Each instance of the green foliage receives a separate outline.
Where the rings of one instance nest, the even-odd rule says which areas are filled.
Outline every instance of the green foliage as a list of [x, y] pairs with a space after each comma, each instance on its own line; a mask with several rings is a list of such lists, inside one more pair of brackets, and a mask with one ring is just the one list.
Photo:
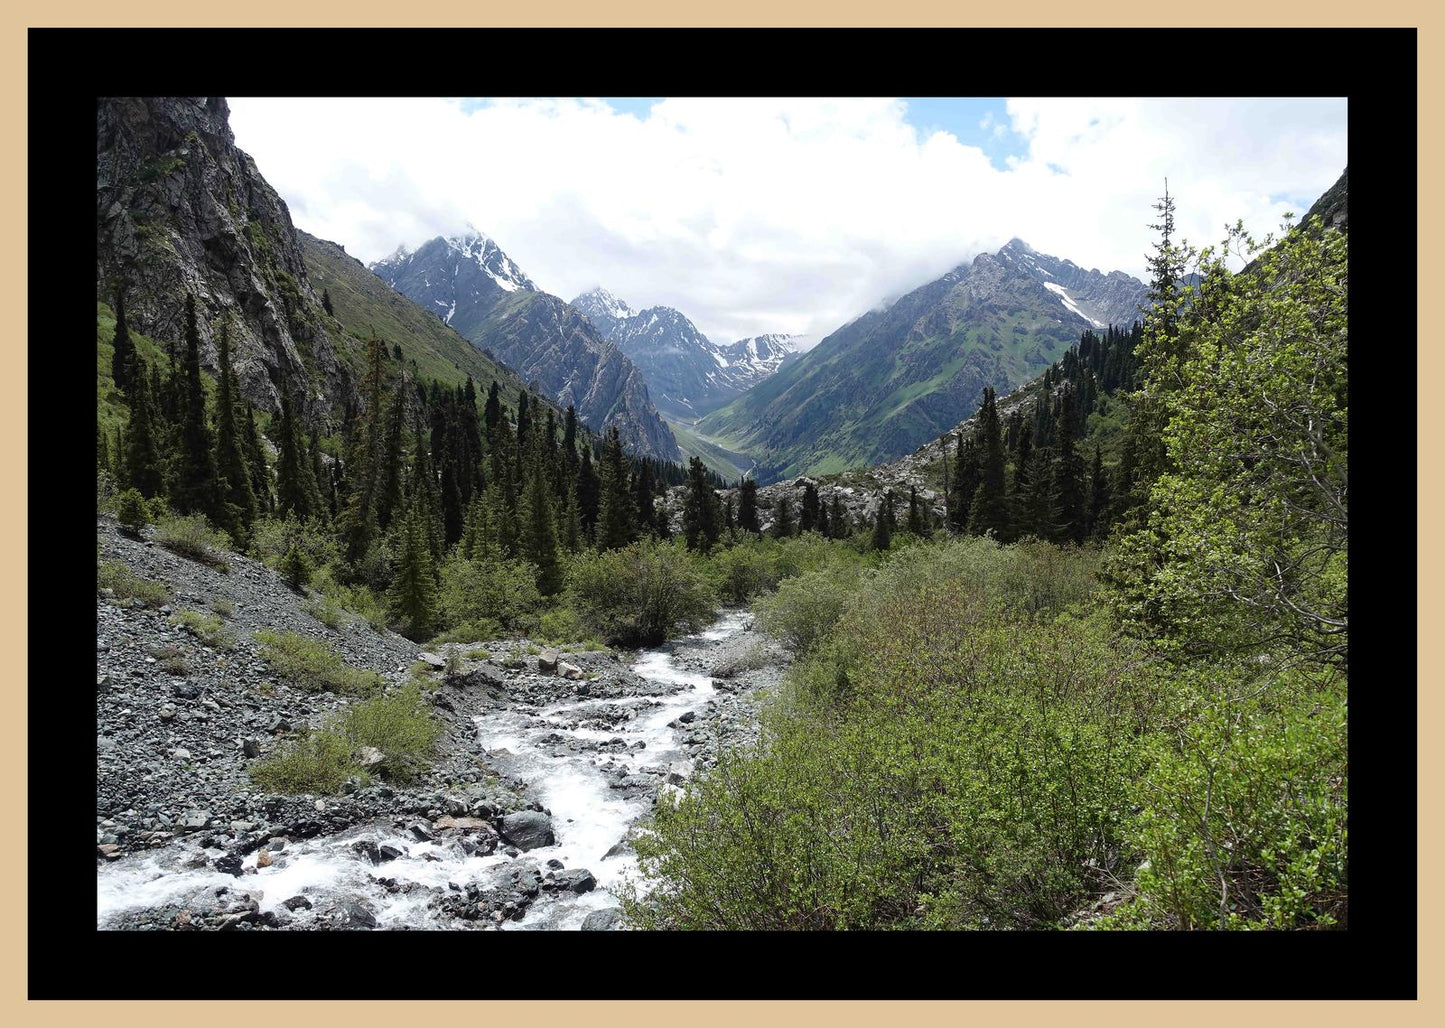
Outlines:
[[212, 528], [203, 515], [199, 514], [165, 516], [159, 519], [153, 531], [153, 538], [163, 546], [180, 555], [198, 561], [223, 572], [229, 571], [229, 565], [223, 554], [231, 548], [231, 541], [227, 533]]
[[346, 617], [341, 607], [322, 596], [320, 599], [309, 598], [301, 603], [302, 610], [333, 630], [340, 630], [346, 622]]
[[276, 673], [302, 689], [309, 691], [329, 691], [345, 694], [367, 694], [378, 691], [384, 682], [377, 672], [353, 668], [346, 664], [340, 655], [318, 640], [295, 633], [257, 632], [254, 637], [262, 646], [261, 656]]
[[304, 793], [332, 794], [340, 792], [348, 777], [361, 774], [361, 768], [354, 762], [352, 747], [346, 739], [331, 731], [319, 731], [304, 734], [295, 740], [281, 746], [278, 751], [253, 765], [248, 772], [256, 785], [267, 792], [291, 794]]
[[1131, 799], [1140, 809], [1128, 839], [1147, 859], [1136, 876], [1137, 898], [1100, 927], [1279, 929], [1345, 926], [1348, 882], [1347, 817], [1348, 770], [1346, 689], [1343, 676], [1327, 674], [1321, 682], [1311, 682], [1296, 672], [1264, 679], [1227, 667], [1198, 668], [1186, 704], [1171, 731], [1158, 733], [1147, 742], [1147, 773], [1130, 786]]
[[441, 729], [431, 712], [431, 705], [416, 683], [409, 683], [382, 696], [350, 706], [338, 721], [339, 732], [356, 750], [369, 746], [381, 751], [384, 759], [375, 768], [383, 777], [400, 782], [412, 781], [426, 768]]
[[507, 634], [499, 622], [489, 618], [482, 618], [463, 622], [451, 628], [432, 639], [430, 645], [439, 645], [447, 643], [469, 643], [500, 638]]
[[867, 585], [867, 602], [851, 608], [828, 639], [802, 662], [844, 667], [852, 688], [829, 696], [798, 693], [768, 712], [765, 737], [756, 750], [732, 755], [694, 783], [679, 805], [659, 805], [654, 833], [636, 842], [642, 869], [665, 884], [649, 898], [630, 897], [627, 915], [643, 927], [717, 929], [1042, 928], [1059, 924], [1114, 866], [1128, 811], [1126, 787], [1143, 765], [1137, 734], [1156, 719], [1162, 691], [1151, 670], [1095, 620], [1026, 618], [974, 582], [944, 574], [922, 582], [920, 564], [901, 574], [881, 574]]
[[294, 590], [300, 590], [310, 582], [313, 571], [313, 566], [309, 557], [300, 546], [293, 544], [281, 560], [278, 569], [284, 581]]
[[710, 620], [715, 606], [715, 593], [704, 573], [703, 562], [690, 556], [682, 539], [666, 543], [648, 539], [634, 543], [620, 550], [577, 554], [569, 567], [567, 593], [569, 605], [576, 611], [585, 629], [610, 643], [625, 646], [657, 646], [673, 633], [698, 630]]
[[169, 623], [183, 628], [196, 637], [205, 645], [214, 649], [231, 650], [236, 647], [236, 640], [225, 628], [224, 620], [216, 614], [206, 614], [195, 610], [185, 609], [178, 612], [169, 619]]
[[170, 602], [171, 594], [169, 587], [164, 583], [142, 578], [134, 574], [123, 562], [109, 561], [101, 564], [98, 570], [98, 590], [110, 589], [114, 599], [121, 601], [132, 601], [141, 605], [158, 608]]
[[825, 568], [808, 572], [782, 582], [774, 594], [759, 599], [754, 605], [758, 626], [769, 635], [781, 641], [785, 647], [795, 654], [804, 654], [831, 631], [851, 602], [860, 584], [859, 574], [855, 569], [844, 566]]
[[[1175, 337], [1144, 349], [1145, 398], [1162, 411], [1165, 466], [1149, 494], [1145, 523], [1123, 541], [1111, 569], [1119, 614], [1130, 629], [1164, 638], [1192, 652], [1228, 653], [1271, 647], [1343, 667], [1348, 653], [1347, 571], [1348, 501], [1347, 253], [1345, 236], [1332, 231], [1316, 236], [1295, 231], [1258, 259], [1251, 271], [1235, 276], [1208, 249], [1200, 256], [1204, 277], [1194, 303], [1178, 315]], [[1237, 226], [1224, 246], [1248, 256], [1259, 247]]]
[[487, 634], [469, 634], [468, 640], [496, 637], [510, 631], [523, 631], [533, 626], [544, 604], [536, 584], [537, 576], [535, 567], [526, 561], [484, 557], [468, 560], [455, 553], [442, 566], [442, 583], [439, 596], [440, 623], [451, 631], [468, 624], [487, 622], [496, 627]]
[[552, 642], [578, 642], [586, 639], [586, 632], [582, 623], [576, 612], [564, 606], [543, 613], [538, 620], [537, 632], [543, 638]]
[[119, 523], [132, 534], [138, 536], [140, 532], [151, 520], [150, 506], [140, 491], [134, 488], [129, 488], [117, 495], [114, 501], [115, 512]]

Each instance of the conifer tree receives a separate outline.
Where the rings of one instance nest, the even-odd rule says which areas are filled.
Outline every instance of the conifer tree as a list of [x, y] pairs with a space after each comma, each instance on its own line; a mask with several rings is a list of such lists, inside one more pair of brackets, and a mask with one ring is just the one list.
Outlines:
[[1110, 505], [1109, 486], [1108, 478], [1103, 468], [1100, 447], [1096, 444], [1090, 479], [1090, 499], [1088, 513], [1087, 532], [1090, 537], [1101, 540], [1107, 535], [1108, 527], [1107, 513]]
[[184, 401], [180, 428], [176, 478], [170, 499], [177, 510], [184, 513], [203, 513], [215, 524], [224, 524], [227, 520], [222, 509], [213, 441], [206, 420], [205, 396], [200, 373], [198, 332], [194, 297], [188, 294], [186, 305], [186, 350], [183, 364], [184, 386]]
[[818, 522], [819, 499], [816, 487], [812, 482], [806, 482], [800, 508], [799, 527], [800, 533], [816, 530]]
[[585, 533], [590, 538], [595, 538], [595, 531], [599, 502], [600, 483], [594, 466], [590, 447], [584, 443], [578, 468], [577, 481], [580, 520]]
[[1085, 494], [1084, 467], [1075, 445], [1076, 420], [1072, 388], [1066, 388], [1061, 397], [1057, 430], [1058, 440], [1058, 460], [1055, 471], [1055, 488], [1059, 510], [1059, 531], [1054, 541], [1082, 543], [1086, 536], [1088, 498]]
[[436, 583], [432, 552], [424, 519], [425, 492], [419, 489], [414, 494], [403, 523], [396, 570], [388, 596], [393, 616], [402, 622], [409, 637], [421, 640], [430, 636], [436, 612]]
[[137, 366], [137, 351], [129, 333], [125, 315], [124, 293], [117, 289], [116, 300], [116, 320], [113, 341], [112, 375], [116, 388], [128, 397], [132, 389]]
[[219, 346], [218, 392], [217, 397], [216, 463], [224, 485], [222, 500], [224, 507], [236, 511], [228, 528], [240, 544], [245, 544], [251, 527], [259, 512], [241, 437], [236, 425], [235, 378], [230, 359], [229, 324], [228, 320], [222, 324]]
[[633, 540], [635, 514], [629, 489], [627, 460], [622, 450], [618, 429], [614, 426], [608, 430], [601, 458], [598, 511], [595, 543], [599, 549], [617, 549], [627, 545]]
[[894, 522], [893, 499], [892, 491], [888, 490], [881, 501], [876, 514], [874, 528], [871, 540], [871, 548], [876, 551], [886, 551], [890, 549]]
[[281, 388], [281, 415], [277, 431], [279, 438], [279, 453], [276, 471], [276, 514], [282, 517], [293, 512], [300, 521], [319, 514], [319, 491], [315, 482], [309, 455], [304, 452], [302, 434], [291, 406], [289, 389], [284, 379]]
[[486, 504], [483, 494], [479, 492], [473, 498], [466, 512], [462, 537], [459, 543], [459, 550], [464, 559], [470, 560], [488, 556], [491, 546]]
[[574, 480], [569, 486], [567, 498], [562, 541], [564, 546], [568, 552], [578, 552], [581, 548], [585, 539], [580, 516], [580, 506], [576, 484]]
[[322, 300], [323, 307], [327, 315], [335, 317], [334, 311], [329, 293], [326, 289], [323, 289]]
[[1001, 535], [1006, 531], [1009, 522], [1005, 490], [1005, 465], [1000, 424], [993, 387], [985, 387], [978, 419], [978, 444], [979, 484], [973, 495], [969, 509], [967, 529], [972, 534], [981, 535], [990, 530]]
[[828, 521], [833, 538], [844, 539], [850, 535], [852, 530], [849, 518], [838, 494], [835, 492], [830, 500]]
[[688, 548], [706, 553], [717, 543], [719, 530], [714, 514], [715, 493], [706, 475], [706, 470], [700, 458], [692, 456], [689, 463], [687, 490], [683, 510], [683, 530]]
[[907, 532], [918, 537], [926, 537], [929, 533], [924, 514], [918, 496], [916, 486], [910, 485], [910, 491], [909, 506], [906, 527]]
[[269, 514], [274, 508], [269, 472], [259, 434], [256, 427], [256, 419], [253, 405], [247, 400], [245, 408], [242, 437], [253, 494], [256, 499], [258, 514]]
[[733, 531], [736, 527], [736, 516], [733, 498], [730, 494], [726, 499], [724, 506], [723, 527], [726, 531]]
[[819, 503], [817, 526], [816, 531], [824, 538], [832, 538], [832, 526], [830, 521], [828, 504]]
[[737, 518], [739, 529], [755, 534], [761, 534], [756, 501], [757, 483], [752, 477], [743, 480], [739, 488], [739, 502]]
[[788, 496], [780, 496], [777, 504], [775, 520], [772, 529], [773, 537], [781, 539], [794, 535], [794, 526], [790, 503]]
[[1057, 540], [1062, 534], [1061, 509], [1056, 481], [1054, 453], [1048, 448], [1036, 448], [1031, 456], [1026, 485], [1019, 509], [1021, 516], [1016, 530], [1019, 536], [1031, 536], [1046, 540]]
[[134, 376], [130, 405], [130, 418], [125, 435], [124, 458], [124, 481], [127, 486], [135, 488], [148, 499], [163, 495], [165, 491], [164, 465], [156, 425], [157, 418], [153, 407], [151, 390], [142, 371]]
[[502, 417], [502, 410], [500, 398], [500, 389], [498, 383], [494, 378], [489, 388], [488, 395], [484, 410], [484, 422], [488, 439], [494, 441], [497, 424]]
[[375, 511], [378, 528], [384, 532], [389, 528], [392, 519], [404, 504], [403, 471], [403, 433], [407, 385], [404, 373], [399, 379], [386, 419], [385, 439], [382, 449], [378, 479], [375, 495]]
[[981, 474], [978, 449], [972, 436], [961, 440], [958, 448], [956, 469], [953, 478], [953, 495], [949, 505], [953, 531], [962, 532], [968, 529], [971, 504], [980, 482]]
[[544, 464], [535, 448], [528, 472], [522, 514], [522, 552], [526, 559], [536, 566], [536, 587], [543, 596], [553, 595], [561, 589], [562, 581], [556, 526], [551, 499], [551, 491]]

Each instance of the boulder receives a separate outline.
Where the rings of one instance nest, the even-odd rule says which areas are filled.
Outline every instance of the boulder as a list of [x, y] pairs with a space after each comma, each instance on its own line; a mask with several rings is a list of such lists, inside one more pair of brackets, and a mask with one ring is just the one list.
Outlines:
[[545, 672], [557, 672], [560, 659], [560, 654], [558, 650], [549, 648], [542, 651], [537, 660], [538, 669]]
[[525, 850], [554, 845], [555, 841], [551, 818], [545, 814], [537, 811], [524, 810], [509, 814], [501, 819], [500, 833], [506, 841], [521, 850]]
[[378, 748], [371, 746], [363, 746], [357, 754], [357, 763], [364, 768], [370, 768], [381, 764], [385, 759], [385, 754]]
[[585, 674], [581, 669], [571, 664], [564, 661], [559, 661], [557, 668], [557, 674], [565, 679], [580, 681], [585, 679]]
[[616, 930], [620, 929], [622, 916], [620, 909], [615, 906], [593, 911], [584, 918], [581, 927], [582, 931], [595, 931]]

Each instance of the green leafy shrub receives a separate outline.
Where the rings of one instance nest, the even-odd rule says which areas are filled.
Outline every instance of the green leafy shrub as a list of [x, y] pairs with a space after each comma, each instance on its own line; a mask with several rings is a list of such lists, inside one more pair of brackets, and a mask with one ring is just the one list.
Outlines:
[[[1028, 618], [976, 580], [942, 575], [929, 581], [918, 562], [871, 581], [828, 632], [819, 633], [789, 679], [787, 701], [769, 706], [759, 746], [724, 758], [716, 770], [694, 779], [681, 803], [658, 805], [653, 833], [635, 842], [643, 873], [663, 883], [651, 896], [628, 896], [628, 916], [641, 927], [714, 929], [1041, 928], [1057, 926], [1124, 867], [1130, 788], [1149, 760], [1139, 741], [1159, 719], [1169, 693], [1157, 670], [1097, 618]], [[810, 673], [830, 687], [798, 687]]]
[[234, 606], [230, 600], [224, 597], [218, 597], [213, 599], [210, 605], [212, 611], [223, 618], [228, 619], [234, 617], [235, 611]]
[[356, 751], [368, 746], [381, 750], [384, 760], [375, 768], [382, 776], [395, 781], [411, 781], [428, 766], [430, 756], [441, 731], [426, 697], [416, 683], [410, 682], [390, 693], [349, 707], [338, 721], [337, 729]]
[[838, 567], [810, 571], [782, 582], [774, 594], [759, 599], [754, 605], [758, 626], [763, 631], [782, 642], [785, 647], [795, 654], [805, 653], [830, 632], [840, 619], [860, 587], [858, 572], [850, 568]]
[[574, 610], [565, 606], [544, 612], [538, 620], [538, 633], [545, 639], [557, 643], [582, 641], [586, 634], [581, 621]]
[[265, 631], [256, 633], [254, 637], [262, 646], [261, 656], [275, 672], [299, 687], [309, 691], [329, 691], [348, 694], [367, 694], [378, 691], [384, 682], [382, 676], [373, 671], [357, 669], [345, 664], [340, 655], [318, 640], [290, 632], [279, 633]]
[[691, 557], [681, 539], [670, 542], [641, 541], [618, 550], [580, 553], [573, 558], [567, 574], [567, 601], [589, 633], [598, 635], [610, 643], [625, 646], [658, 645], [675, 632], [699, 630], [714, 616], [716, 596], [702, 569], [702, 559]]
[[367, 585], [359, 584], [344, 584], [336, 580], [330, 566], [319, 568], [312, 577], [310, 587], [322, 595], [326, 607], [349, 612], [363, 619], [377, 632], [385, 631], [387, 625], [387, 613], [384, 605]]
[[537, 567], [525, 561], [490, 558], [466, 559], [454, 553], [443, 565], [439, 607], [441, 624], [450, 630], [469, 623], [495, 622], [504, 630], [489, 636], [473, 636], [465, 641], [494, 637], [504, 632], [525, 630], [535, 624], [537, 615], [544, 605], [536, 586]]
[[182, 516], [168, 516], [158, 520], [153, 533], [155, 540], [168, 549], [180, 555], [200, 562], [224, 572], [230, 570], [224, 554], [231, 546], [230, 537], [224, 532], [212, 528], [203, 515], [193, 514]]
[[111, 590], [113, 598], [120, 601], [130, 601], [141, 605], [157, 608], [169, 603], [172, 597], [169, 587], [164, 583], [136, 576], [123, 562], [109, 561], [101, 564], [98, 570], [98, 588]]
[[1130, 787], [1131, 799], [1141, 808], [1130, 829], [1130, 842], [1147, 858], [1136, 877], [1137, 898], [1106, 925], [1172, 929], [1209, 928], [1313, 928], [1345, 925], [1348, 889], [1347, 814], [1348, 769], [1346, 692], [1343, 676], [1331, 676], [1317, 689], [1300, 680], [1274, 681], [1266, 688], [1225, 669], [1226, 687], [1197, 688], [1170, 731], [1158, 733], [1148, 743], [1149, 771]]
[[435, 637], [430, 644], [437, 645], [448, 643], [469, 643], [500, 638], [507, 634], [499, 622], [489, 618], [466, 621]]
[[301, 603], [302, 610], [333, 630], [340, 630], [346, 621], [342, 609], [324, 597], [320, 599], [309, 598]]
[[365, 776], [354, 760], [352, 744], [333, 731], [319, 731], [305, 734], [283, 745], [274, 753], [250, 767], [249, 774], [256, 785], [269, 792], [292, 794], [301, 793], [333, 794], [340, 791], [349, 776]]
[[310, 582], [313, 572], [312, 560], [301, 547], [293, 544], [280, 561], [278, 570], [286, 584], [298, 592]]
[[169, 619], [170, 624], [179, 626], [196, 637], [205, 645], [215, 649], [230, 650], [235, 648], [236, 640], [226, 629], [222, 618], [214, 614], [205, 614], [199, 611], [187, 609], [178, 612]]
[[151, 513], [149, 505], [140, 491], [130, 487], [115, 497], [114, 505], [117, 518], [121, 526], [133, 535], [138, 536], [143, 528], [150, 523]]
[[340, 559], [340, 553], [333, 535], [319, 519], [298, 520], [292, 512], [284, 519], [267, 517], [257, 520], [252, 526], [249, 554], [274, 569], [280, 569], [282, 561], [294, 548], [299, 549], [309, 561], [311, 568], [318, 569], [332, 565]]

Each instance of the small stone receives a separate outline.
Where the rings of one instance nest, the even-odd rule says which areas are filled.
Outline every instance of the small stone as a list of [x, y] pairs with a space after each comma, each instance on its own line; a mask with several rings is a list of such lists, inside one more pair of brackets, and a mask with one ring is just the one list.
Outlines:
[[571, 680], [583, 680], [585, 676], [581, 669], [571, 664], [564, 661], [559, 661], [557, 668], [557, 674], [564, 678]]
[[190, 759], [192, 755], [188, 749], [182, 748], [178, 748], [173, 751], [173, 756], [178, 759], [185, 760]]
[[616, 930], [620, 927], [621, 915], [621, 910], [615, 906], [593, 911], [586, 916], [581, 926], [581, 931]]
[[162, 720], [167, 721], [174, 719], [177, 712], [175, 707], [170, 702], [162, 705], [157, 714], [158, 718]]
[[314, 809], [320, 813], [326, 809], [325, 801], [319, 799], [314, 802]]
[[118, 859], [120, 855], [118, 846], [114, 844], [101, 844], [97, 846], [98, 856], [107, 860], [113, 860]]
[[284, 901], [282, 905], [293, 912], [299, 909], [312, 909], [313, 905], [312, 901], [308, 898], [302, 895], [296, 895]]
[[435, 837], [433, 832], [429, 826], [421, 822], [418, 822], [411, 825], [409, 830], [414, 837], [419, 841], [432, 841]]
[[677, 720], [681, 723], [685, 724], [692, 723], [696, 717], [695, 711], [688, 711], [680, 715]]
[[374, 767], [382, 763], [385, 759], [385, 755], [380, 749], [370, 746], [365, 746], [360, 749], [357, 759], [359, 764], [364, 768], [369, 768]]
[[377, 920], [375, 914], [365, 902], [359, 899], [349, 899], [342, 902], [342, 908], [349, 922], [371, 928], [377, 927]]
[[260, 754], [260, 747], [258, 741], [253, 738], [246, 738], [242, 740], [242, 748], [244, 756], [248, 758], [257, 758]]
[[256, 865], [259, 868], [270, 867], [273, 863], [273, 859], [271, 853], [265, 849], [258, 850]]
[[564, 865], [562, 861], [556, 858], [552, 858], [547, 861], [547, 866], [554, 869], [559, 870], [563, 869]]
[[391, 844], [383, 844], [378, 847], [379, 862], [389, 862], [406, 855], [406, 851], [404, 849]]

